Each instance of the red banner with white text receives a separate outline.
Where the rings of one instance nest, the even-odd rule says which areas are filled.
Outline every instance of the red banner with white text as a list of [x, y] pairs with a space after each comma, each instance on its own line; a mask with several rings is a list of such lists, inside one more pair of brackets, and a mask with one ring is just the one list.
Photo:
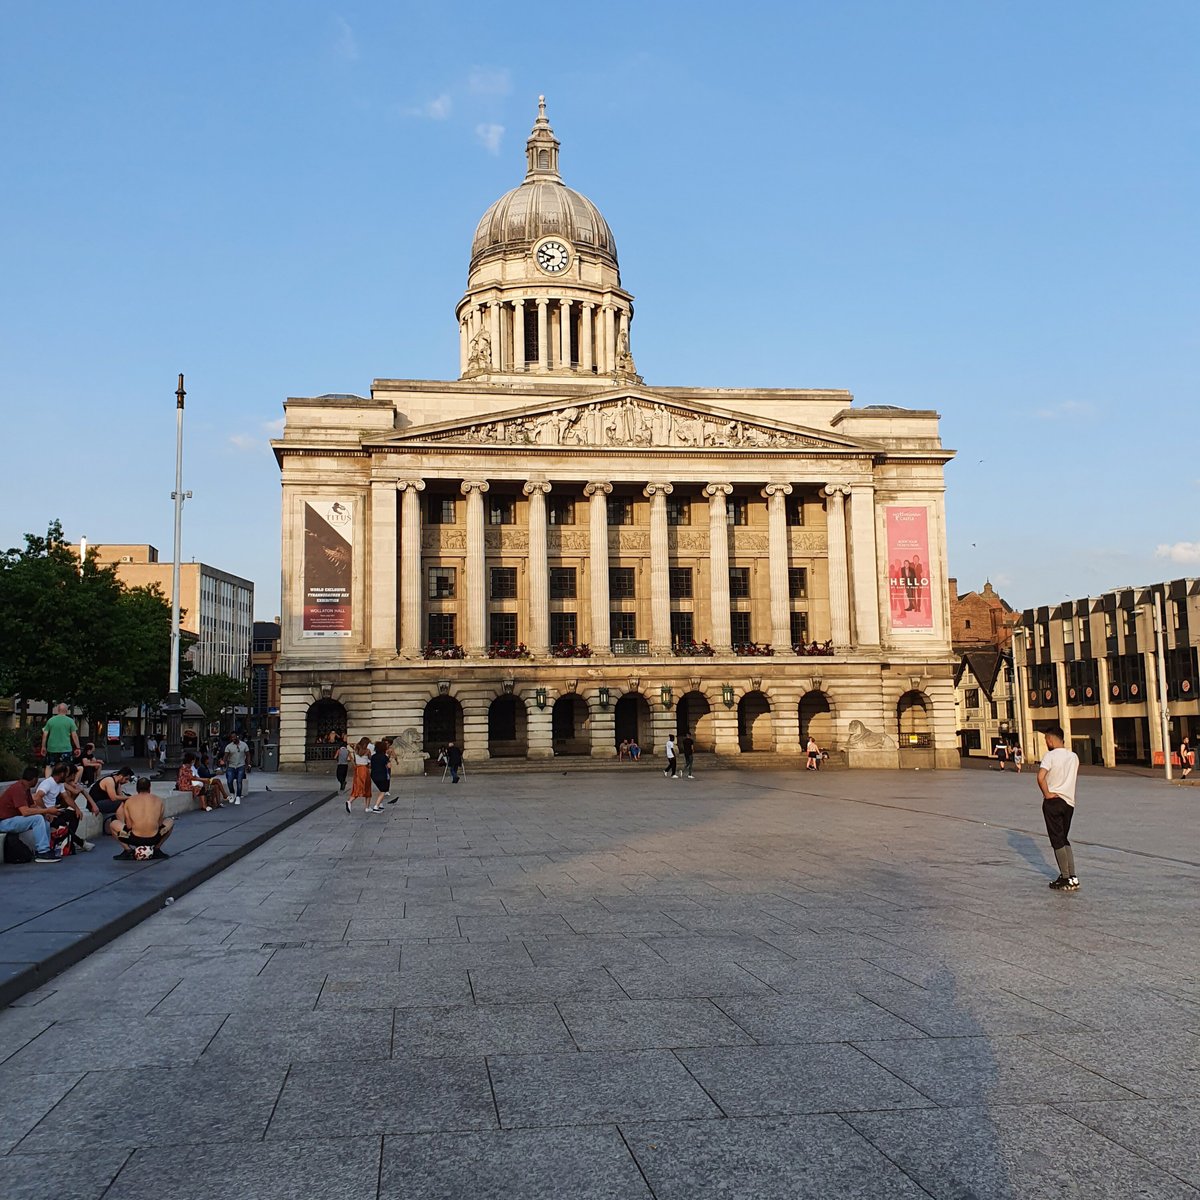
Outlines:
[[888, 593], [891, 628], [901, 630], [929, 630], [933, 628], [928, 530], [928, 509], [922, 506], [885, 506]]

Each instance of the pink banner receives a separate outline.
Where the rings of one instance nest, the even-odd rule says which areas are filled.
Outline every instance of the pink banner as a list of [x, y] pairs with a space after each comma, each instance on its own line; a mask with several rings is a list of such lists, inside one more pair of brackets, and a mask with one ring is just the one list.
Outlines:
[[892, 629], [928, 630], [933, 628], [929, 567], [928, 514], [926, 507], [885, 506], [889, 606]]
[[352, 575], [353, 509], [350, 502], [308, 501], [304, 503], [303, 638], [348, 638], [352, 636]]

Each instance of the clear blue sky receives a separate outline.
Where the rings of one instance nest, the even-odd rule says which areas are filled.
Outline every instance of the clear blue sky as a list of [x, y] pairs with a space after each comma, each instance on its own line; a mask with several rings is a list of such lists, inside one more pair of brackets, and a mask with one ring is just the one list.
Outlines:
[[278, 611], [278, 472], [266, 446], [286, 395], [368, 391], [373, 377], [454, 377], [458, 350], [453, 308], [463, 289], [473, 226], [490, 201], [521, 180], [523, 141], [545, 91], [567, 182], [595, 200], [616, 231], [625, 285], [637, 296], [632, 348], [648, 384], [846, 387], [860, 402], [935, 408], [958, 459], [947, 470], [951, 568], [964, 591], [989, 577], [1019, 607], [1197, 571], [1200, 560], [1200, 416], [1197, 412], [1200, 6], [1193, 0], [974, 3], [961, 0], [563, 5], [86, 2], [0, 0], [0, 388], [9, 456], [0, 546], [60, 516], [71, 539], [171, 544], [175, 374], [187, 373], [185, 553], [255, 580], [260, 618]]

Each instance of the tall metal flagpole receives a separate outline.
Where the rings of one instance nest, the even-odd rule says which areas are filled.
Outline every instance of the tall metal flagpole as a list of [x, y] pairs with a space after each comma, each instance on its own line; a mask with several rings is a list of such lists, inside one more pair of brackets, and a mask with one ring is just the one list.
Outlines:
[[174, 504], [174, 538], [172, 580], [169, 691], [163, 708], [167, 718], [167, 766], [178, 766], [182, 751], [182, 724], [183, 702], [180, 692], [180, 582], [182, 511], [185, 498], [191, 498], [191, 492], [184, 492], [182, 487], [183, 451], [183, 423], [185, 399], [184, 378], [182, 373], [178, 376], [176, 426], [176, 469], [175, 490], [171, 493]]

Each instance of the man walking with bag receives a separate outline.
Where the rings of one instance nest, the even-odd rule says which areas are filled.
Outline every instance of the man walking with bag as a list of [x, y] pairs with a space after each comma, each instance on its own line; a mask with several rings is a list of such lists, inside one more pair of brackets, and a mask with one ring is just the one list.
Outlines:
[[1053, 890], [1075, 891], [1080, 885], [1075, 870], [1072, 847], [1069, 842], [1069, 833], [1075, 806], [1075, 795], [1079, 761], [1075, 753], [1065, 748], [1063, 728], [1055, 726], [1043, 732], [1048, 750], [1040, 764], [1037, 781], [1043, 796], [1042, 810], [1050, 842], [1061, 874], [1048, 885]]

